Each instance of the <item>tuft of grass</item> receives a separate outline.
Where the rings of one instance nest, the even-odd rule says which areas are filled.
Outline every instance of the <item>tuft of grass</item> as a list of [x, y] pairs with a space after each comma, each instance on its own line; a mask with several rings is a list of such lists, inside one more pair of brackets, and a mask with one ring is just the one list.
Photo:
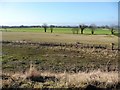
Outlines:
[[26, 76], [27, 78], [32, 77], [36, 77], [41, 76], [41, 73], [37, 71], [37, 70], [33, 64], [31, 62], [30, 67], [28, 71], [26, 71]]

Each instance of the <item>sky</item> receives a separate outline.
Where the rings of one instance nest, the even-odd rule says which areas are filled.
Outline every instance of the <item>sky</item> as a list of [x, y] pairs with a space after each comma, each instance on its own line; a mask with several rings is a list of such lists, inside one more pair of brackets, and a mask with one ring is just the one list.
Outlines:
[[88, 24], [105, 25], [110, 25], [119, 23], [118, 22], [118, 3], [116, 2], [0, 2], [0, 25], [41, 25], [44, 23], [58, 25], [71, 25]]
[[0, 0], [0, 2], [119, 2], [119, 0]]

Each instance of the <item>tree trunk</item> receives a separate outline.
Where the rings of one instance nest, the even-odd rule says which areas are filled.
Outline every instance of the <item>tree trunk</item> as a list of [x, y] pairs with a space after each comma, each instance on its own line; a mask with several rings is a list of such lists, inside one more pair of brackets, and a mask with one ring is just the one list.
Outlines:
[[114, 32], [112, 28], [111, 30], [111, 34], [114, 34]]
[[92, 36], [94, 34], [94, 30], [92, 30]]
[[52, 34], [53, 30], [51, 27], [51, 32]]
[[81, 29], [81, 34], [83, 34], [83, 29]]
[[45, 30], [46, 33], [46, 28], [44, 28]]

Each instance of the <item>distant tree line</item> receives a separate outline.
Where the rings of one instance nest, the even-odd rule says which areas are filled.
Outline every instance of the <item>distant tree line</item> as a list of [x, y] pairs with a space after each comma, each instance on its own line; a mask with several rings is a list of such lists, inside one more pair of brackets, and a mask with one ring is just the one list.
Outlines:
[[39, 25], [33, 26], [35, 25], [29, 26], [22, 25], [18, 26], [0, 26], [0, 28], [5, 28], [3, 29], [10, 28], [44, 28], [44, 32], [47, 32], [47, 30], [49, 27], [52, 34], [54, 30], [54, 28], [73, 28], [71, 29], [74, 35], [75, 34], [79, 34], [79, 32], [82, 34], [84, 34], [84, 30], [87, 28], [90, 28], [91, 30], [91, 34], [95, 34], [94, 33], [97, 28], [101, 28], [105, 29], [105, 28], [110, 30], [112, 35], [113, 33], [114, 35], [115, 30], [119, 29], [118, 28], [118, 26], [116, 25], [107, 26], [109, 25], [100, 26], [96, 26], [95, 24], [88, 25], [90, 26], [83, 24], [81, 24], [77, 26], [69, 26], [71, 25], [64, 26], [60, 25], [62, 26], [52, 25], [47, 25], [45, 22], [43, 25]]
[[[22, 26], [0, 26], [0, 28], [41, 28], [45, 25], [47, 25], [47, 27], [48, 27], [52, 26], [50, 25], [48, 26], [47, 24], [43, 24], [43, 25], [30, 26], [20, 25]], [[53, 26], [56, 28], [73, 28], [78, 26], [64, 26], [60, 25], [62, 26], [56, 25], [51, 25]]]

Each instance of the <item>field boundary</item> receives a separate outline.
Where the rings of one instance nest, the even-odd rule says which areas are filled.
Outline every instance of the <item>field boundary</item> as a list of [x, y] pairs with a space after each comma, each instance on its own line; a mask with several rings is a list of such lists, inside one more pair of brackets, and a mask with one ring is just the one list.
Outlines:
[[58, 46], [63, 47], [67, 47], [65, 48], [70, 47], [75, 47], [76, 49], [80, 48], [83, 49], [87, 48], [85, 49], [102, 49], [115, 50], [120, 50], [117, 46], [116, 47], [114, 43], [110, 43], [112, 44], [108, 46], [109, 45], [97, 44], [89, 44], [77, 42], [73, 44], [74, 43], [68, 43], [70, 44], [66, 43], [57, 43], [53, 42], [55, 43], [45, 42], [39, 42], [25, 41], [26, 40], [20, 41], [8, 41], [2, 40], [4, 41], [0, 41], [0, 43], [7, 44], [20, 45], [34, 45], [43, 46], [54, 47]]

